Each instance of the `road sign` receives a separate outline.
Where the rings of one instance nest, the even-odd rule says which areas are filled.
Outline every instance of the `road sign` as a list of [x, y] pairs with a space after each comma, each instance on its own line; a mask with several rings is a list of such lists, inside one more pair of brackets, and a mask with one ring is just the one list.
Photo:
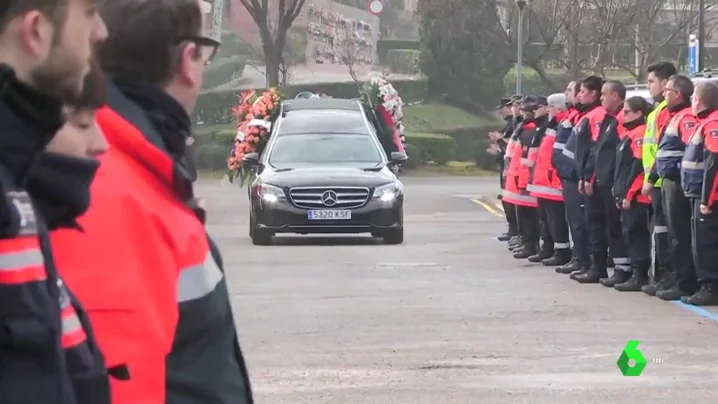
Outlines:
[[690, 34], [688, 44], [688, 65], [689, 75], [693, 75], [697, 73], [699, 68], [698, 64], [699, 56], [699, 40], [695, 34]]
[[384, 5], [384, 0], [369, 0], [368, 9], [369, 12], [375, 15], [379, 15], [383, 11], [385, 4]]

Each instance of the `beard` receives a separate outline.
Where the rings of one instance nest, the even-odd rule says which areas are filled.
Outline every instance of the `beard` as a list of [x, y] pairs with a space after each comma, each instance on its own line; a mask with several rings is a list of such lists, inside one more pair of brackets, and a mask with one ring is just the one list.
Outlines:
[[40, 66], [31, 72], [31, 78], [32, 84], [39, 90], [45, 93], [61, 99], [65, 103], [73, 101], [82, 94], [84, 78], [88, 71], [89, 67], [89, 61], [76, 58], [58, 45], [54, 46], [45, 62]]

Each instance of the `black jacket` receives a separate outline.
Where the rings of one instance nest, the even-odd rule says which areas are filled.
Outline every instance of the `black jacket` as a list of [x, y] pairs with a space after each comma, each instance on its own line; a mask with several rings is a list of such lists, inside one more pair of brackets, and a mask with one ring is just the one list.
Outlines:
[[48, 223], [54, 227], [54, 220], [47, 222], [45, 206], [53, 210], [76, 216], [85, 211], [65, 204], [63, 198], [46, 199], [48, 188], [30, 181], [30, 174], [35, 164], [41, 164], [44, 148], [63, 124], [62, 105], [59, 101], [40, 93], [17, 80], [13, 71], [3, 64], [0, 68], [0, 122], [2, 130], [0, 137], [0, 191], [4, 195], [0, 207], [0, 403], [5, 404], [53, 403], [62, 404], [109, 404], [110, 397], [108, 377], [103, 358], [94, 340], [92, 330], [83, 309], [61, 279], [55, 266], [49, 236]]
[[[253, 398], [248, 373], [239, 344], [225, 276], [212, 293], [202, 298], [181, 303], [179, 307], [180, 314], [172, 350], [167, 359], [167, 404], [252, 404]], [[150, 142], [170, 155], [175, 163], [175, 189], [178, 197], [191, 207], [204, 223], [204, 210], [196, 206], [192, 184], [193, 178], [186, 161], [186, 139], [190, 132], [191, 122], [188, 114], [175, 100], [160, 89], [152, 86], [139, 84], [134, 80], [116, 82], [110, 89], [109, 106], [143, 132]], [[207, 235], [213, 259], [224, 275], [223, 264], [220, 251]], [[204, 319], [214, 319], [214, 324], [206, 328]]]

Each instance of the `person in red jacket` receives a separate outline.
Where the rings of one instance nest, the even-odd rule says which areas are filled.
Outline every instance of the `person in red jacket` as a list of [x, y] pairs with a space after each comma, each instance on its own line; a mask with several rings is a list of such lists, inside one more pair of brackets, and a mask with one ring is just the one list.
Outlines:
[[507, 153], [511, 152], [505, 185], [501, 199], [516, 206], [519, 229], [522, 245], [514, 250], [514, 257], [518, 259], [524, 259], [537, 253], [540, 233], [540, 225], [538, 211], [538, 200], [530, 194], [527, 189], [530, 177], [529, 152], [532, 140], [539, 129], [535, 113], [540, 108], [538, 96], [527, 96], [522, 102], [522, 122], [512, 137]]
[[204, 225], [205, 213], [194, 194], [192, 174], [186, 165], [186, 146], [192, 123], [190, 115], [202, 85], [203, 73], [216, 53], [220, 43], [204, 34], [203, 19], [199, 0], [114, 0], [101, 3], [100, 12], [111, 35], [99, 49], [98, 60], [111, 81], [106, 105], [96, 115], [110, 147], [104, 155], [91, 189], [92, 202], [87, 213], [78, 220], [78, 229], [64, 229], [52, 235], [59, 268], [86, 307], [108, 366], [127, 365], [129, 380], [112, 380], [112, 403], [117, 404], [251, 404], [253, 400], [247, 371], [239, 343], [220, 252], [207, 233]]
[[565, 94], [555, 94], [547, 98], [548, 109], [548, 119], [545, 130], [539, 131], [533, 141], [532, 146], [536, 148], [535, 160], [533, 162], [533, 169], [531, 183], [528, 188], [530, 194], [538, 199], [540, 215], [542, 219], [542, 225], [546, 227], [553, 245], [551, 251], [543, 248], [537, 255], [528, 258], [531, 262], [541, 262], [546, 266], [560, 266], [569, 262], [573, 256], [570, 249], [568, 223], [567, 223], [561, 181], [552, 163], [552, 157], [557, 127], [567, 114], [567, 106]]
[[624, 135], [617, 148], [613, 192], [617, 208], [621, 210], [622, 231], [628, 250], [631, 266], [631, 277], [613, 285], [616, 290], [623, 291], [640, 291], [642, 285], [646, 284], [651, 263], [651, 235], [649, 231], [649, 223], [651, 200], [640, 192], [643, 184], [644, 174], [642, 163], [642, 145], [646, 124], [646, 119], [652, 108], [643, 97], [635, 96], [625, 101], [623, 110], [624, 118]]

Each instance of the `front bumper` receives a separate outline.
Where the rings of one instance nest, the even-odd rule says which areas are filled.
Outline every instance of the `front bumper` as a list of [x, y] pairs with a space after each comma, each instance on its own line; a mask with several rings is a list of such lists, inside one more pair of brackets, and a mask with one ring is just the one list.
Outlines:
[[337, 233], [359, 233], [378, 232], [398, 228], [403, 225], [403, 194], [390, 202], [384, 202], [380, 200], [370, 200], [365, 204], [358, 208], [351, 209], [351, 220], [308, 220], [308, 209], [298, 208], [288, 201], [284, 200], [272, 203], [268, 203], [255, 198], [252, 202], [253, 217], [258, 228], [269, 230], [275, 233]]

